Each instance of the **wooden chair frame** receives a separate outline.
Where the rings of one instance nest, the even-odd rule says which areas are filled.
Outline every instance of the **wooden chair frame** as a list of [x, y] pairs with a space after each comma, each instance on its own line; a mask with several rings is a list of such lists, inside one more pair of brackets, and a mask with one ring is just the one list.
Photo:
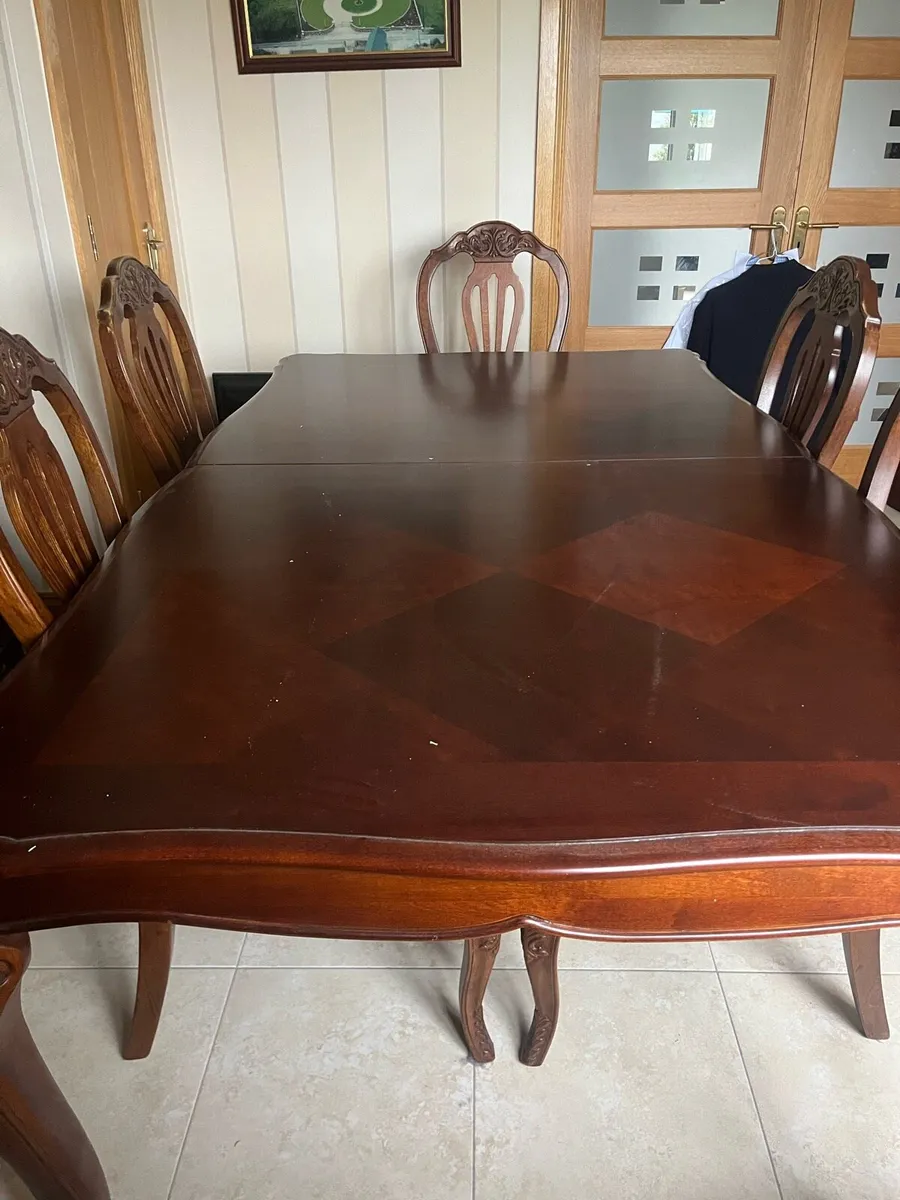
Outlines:
[[[761, 378], [757, 403], [760, 410], [776, 417], [823, 466], [832, 467], [859, 412], [877, 354], [881, 321], [876, 287], [867, 264], [859, 259], [843, 255], [816, 272], [810, 281], [797, 292], [776, 330]], [[776, 413], [774, 409], [787, 358], [803, 320], [812, 313], [812, 324], [800, 345]], [[843, 376], [838, 384], [844, 331], [849, 331], [851, 345]]]
[[[417, 286], [417, 313], [425, 350], [428, 354], [440, 352], [429, 302], [434, 275], [440, 267], [458, 254], [468, 254], [474, 261], [462, 293], [463, 320], [470, 349], [499, 352], [514, 349], [525, 308], [524, 287], [512, 264], [519, 253], [528, 253], [548, 264], [556, 278], [558, 289], [557, 317], [548, 349], [554, 352], [561, 349], [569, 317], [570, 295], [569, 275], [565, 264], [558, 252], [544, 243], [533, 233], [501, 221], [487, 221], [456, 234], [441, 246], [431, 251], [420, 269]], [[492, 341], [489, 298], [489, 285], [492, 277], [497, 279], [497, 307]], [[472, 313], [472, 299], [475, 289], [479, 290], [482, 342], [479, 346], [478, 333]], [[507, 295], [511, 288], [515, 297], [509, 332], [504, 347], [503, 342]]]
[[[194, 339], [174, 291], [149, 268], [132, 257], [121, 257], [110, 262], [101, 289], [101, 304], [98, 314], [100, 339], [106, 364], [121, 403], [160, 483], [164, 482], [180, 471], [202, 440], [217, 425], [213, 401]], [[187, 388], [172, 353], [171, 341], [155, 313], [157, 305], [163, 312], [177, 347]]]
[[[14, 529], [49, 587], [59, 599], [70, 600], [99, 559], [73, 486], [58, 452], [35, 412], [33, 393], [38, 392], [48, 400], [61, 423], [78, 459], [106, 541], [112, 541], [125, 522], [125, 511], [116, 480], [84, 408], [64, 373], [54, 361], [43, 356], [23, 337], [0, 330], [0, 488]], [[152, 1044], [167, 986], [174, 926], [167, 922], [140, 923], [140, 968], [132, 1024], [122, 1054], [127, 1058], [145, 1057]], [[5, 537], [0, 533], [0, 613], [26, 649], [43, 634], [53, 621], [53, 614], [28, 577]]]
[[[112, 541], [125, 521], [124, 509], [118, 486], [89, 418], [65, 375], [54, 361], [41, 355], [25, 338], [0, 330], [0, 488], [13, 526], [24, 547], [54, 595], [65, 601], [72, 596], [98, 561], [98, 555], [71, 482], [59, 454], [34, 412], [34, 391], [47, 398], [60, 421], [79, 462], [105, 538]], [[51, 610], [32, 584], [5, 537], [0, 534], [0, 609], [13, 632], [26, 648], [43, 633], [52, 621]]]
[[867, 461], [859, 486], [859, 492], [868, 502], [881, 511], [887, 507], [900, 463], [900, 424], [897, 419], [900, 414], [900, 390], [899, 388], [882, 420], [878, 434]]

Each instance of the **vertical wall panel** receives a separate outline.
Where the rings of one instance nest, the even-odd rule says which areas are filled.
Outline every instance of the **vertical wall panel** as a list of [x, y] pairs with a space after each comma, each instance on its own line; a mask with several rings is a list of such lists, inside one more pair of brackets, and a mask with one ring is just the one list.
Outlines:
[[232, 24], [227, 6], [217, 3], [211, 9], [216, 74], [228, 185], [231, 199], [236, 250], [250, 370], [269, 370], [293, 346], [294, 320], [283, 205], [283, 191], [275, 115], [273, 76], [239, 76], [237, 69]]
[[[498, 137], [499, 217], [523, 228], [533, 228], [538, 82], [538, 55], [522, 54], [523, 47], [539, 46], [540, 28], [540, 0], [499, 0], [500, 8]], [[526, 301], [526, 317], [517, 337], [517, 349], [528, 349], [530, 333], [531, 263], [527, 256], [521, 256], [516, 265], [525, 285]]]
[[152, 0], [152, 31], [158, 53], [164, 119], [177, 200], [182, 251], [189, 280], [193, 329], [207, 371], [246, 370], [248, 365], [232, 215], [225, 165], [208, 11], [202, 0]]
[[[420, 347], [414, 300], [415, 277], [424, 254], [458, 229], [500, 215], [522, 225], [532, 224], [540, 0], [462, 0], [463, 69], [277, 75], [271, 79], [236, 75], [227, 0], [202, 0], [143, 0], [151, 76], [155, 69], [161, 154], [169, 169], [170, 218], [176, 227], [185, 277], [182, 282], [209, 370], [235, 368], [235, 346], [243, 356], [243, 329], [252, 366], [265, 367], [288, 352], [417, 351]], [[465, 348], [458, 299], [466, 264], [459, 262], [446, 274], [453, 336], [440, 338], [445, 349]], [[444, 333], [443, 284], [435, 287], [434, 304], [439, 337]], [[274, 91], [274, 125], [266, 90]]]
[[[461, 0], [463, 66], [461, 70], [448, 70], [443, 73], [445, 236], [498, 215], [498, 0]], [[447, 349], [460, 350], [467, 347], [458, 298], [465, 275], [464, 260], [458, 258], [444, 270], [447, 301]]]
[[295, 347], [300, 352], [343, 352], [344, 333], [326, 75], [320, 74], [277, 75], [275, 82], [277, 123], [284, 184], [284, 211], [287, 231], [295, 317]]
[[391, 250], [387, 192], [387, 169], [384, 124], [384, 80], [382, 72], [348, 72], [330, 77], [330, 91], [336, 201], [347, 351], [361, 353], [394, 350], [393, 291], [390, 267]]
[[[441, 105], [440, 96], [440, 72], [436, 70], [385, 72], [385, 103], [395, 331], [397, 352], [421, 352], [423, 348], [416, 313], [416, 282], [419, 269], [427, 252], [444, 241]], [[433, 318], [440, 337], [443, 333], [442, 289], [435, 285], [432, 297]]]

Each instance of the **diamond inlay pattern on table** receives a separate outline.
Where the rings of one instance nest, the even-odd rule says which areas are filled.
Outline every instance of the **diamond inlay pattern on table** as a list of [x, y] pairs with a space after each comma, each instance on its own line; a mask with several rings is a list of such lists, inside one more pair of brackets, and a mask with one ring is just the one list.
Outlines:
[[714, 647], [843, 569], [841, 563], [661, 513], [647, 512], [566, 544], [524, 564], [519, 570], [524, 576]]

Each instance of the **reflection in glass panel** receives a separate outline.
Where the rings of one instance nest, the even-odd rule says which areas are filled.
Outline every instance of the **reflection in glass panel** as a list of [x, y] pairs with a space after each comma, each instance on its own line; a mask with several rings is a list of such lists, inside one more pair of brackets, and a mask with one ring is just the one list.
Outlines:
[[777, 30], [779, 0], [730, 0], [726, 3], [715, 0], [606, 0], [605, 36], [643, 36], [648, 37], [699, 36], [773, 36]]
[[893, 124], [894, 112], [900, 109], [900, 80], [846, 80], [844, 84], [830, 184], [834, 188], [900, 187], [900, 146]]
[[838, 229], [822, 231], [818, 265], [823, 265], [843, 253], [868, 261], [874, 282], [882, 285], [879, 307], [882, 318], [885, 322], [900, 322], [900, 231], [900, 226], [845, 226]]
[[[589, 320], [591, 325], [672, 325], [692, 288], [697, 287], [733, 265], [735, 254], [748, 252], [750, 234], [748, 230], [699, 228], [695, 229], [623, 229], [594, 231]], [[648, 290], [639, 265], [651, 257], [662, 259], [661, 270]], [[689, 284], [677, 272], [686, 269], [699, 271]], [[678, 266], [686, 261], [696, 265], [688, 268]], [[682, 299], [675, 293], [682, 288]]]
[[859, 417], [853, 426], [847, 439], [847, 445], [872, 445], [877, 437], [881, 421], [900, 385], [900, 358], [880, 358], [875, 361], [872, 377], [861, 405]]
[[[597, 182], [597, 190], [756, 188], [758, 182], [770, 87], [768, 79], [634, 79], [604, 81], [601, 92]], [[711, 128], [704, 141], [699, 143], [688, 120], [682, 120], [683, 128], [667, 127], [667, 142], [651, 141], [652, 120], [658, 112], [676, 113], [679, 109], [691, 114], [711, 114], [715, 129], [701, 125], [692, 128]]]
[[699, 257], [690, 255], [677, 255], [675, 262], [675, 270], [678, 272], [695, 272], [699, 270]]
[[715, 126], [716, 109], [693, 109], [690, 114], [689, 123], [691, 127], [698, 128], [711, 128]]
[[674, 300], [679, 301], [684, 301], [696, 292], [696, 286], [690, 285], [674, 285], [672, 295]]
[[851, 36], [856, 37], [900, 37], [900, 4], [895, 0], [855, 0]]
[[672, 110], [655, 110], [651, 113], [650, 128], [669, 128], [675, 125], [676, 112]]
[[687, 147], [686, 161], [704, 161], [702, 162], [710, 161], [712, 157], [712, 143], [689, 143]]

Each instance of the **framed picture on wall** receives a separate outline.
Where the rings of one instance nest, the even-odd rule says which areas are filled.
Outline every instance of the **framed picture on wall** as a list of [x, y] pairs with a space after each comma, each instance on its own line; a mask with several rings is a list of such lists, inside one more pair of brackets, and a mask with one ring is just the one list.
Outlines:
[[240, 73], [439, 67], [461, 65], [459, 0], [231, 0], [239, 69]]

